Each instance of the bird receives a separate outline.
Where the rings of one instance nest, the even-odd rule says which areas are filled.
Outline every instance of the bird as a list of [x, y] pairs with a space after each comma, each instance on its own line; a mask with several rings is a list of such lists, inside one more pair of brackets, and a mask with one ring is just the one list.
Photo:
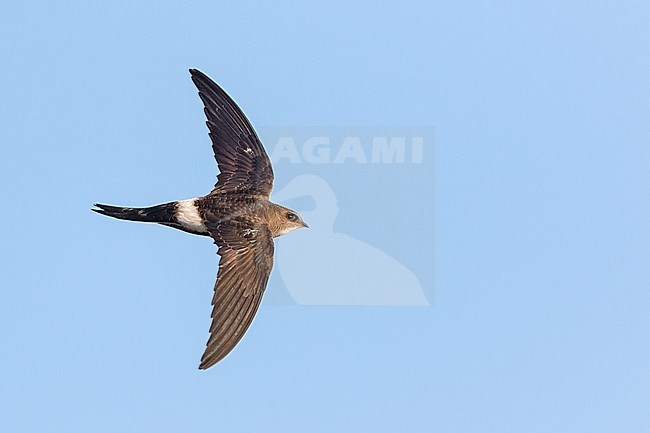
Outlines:
[[210, 193], [204, 196], [140, 208], [124, 207], [95, 203], [93, 211], [117, 219], [160, 224], [197, 235], [211, 237], [217, 247], [217, 253], [220, 257], [212, 304], [210, 335], [199, 365], [200, 370], [208, 369], [226, 357], [240, 341], [250, 325], [258, 309], [272, 270], [274, 261], [274, 239], [297, 229], [309, 227], [298, 212], [270, 201], [274, 177], [272, 165], [263, 145], [248, 119], [231, 97], [214, 81], [197, 69], [189, 69], [191, 78], [203, 103], [207, 126], [219, 172], [215, 186]]

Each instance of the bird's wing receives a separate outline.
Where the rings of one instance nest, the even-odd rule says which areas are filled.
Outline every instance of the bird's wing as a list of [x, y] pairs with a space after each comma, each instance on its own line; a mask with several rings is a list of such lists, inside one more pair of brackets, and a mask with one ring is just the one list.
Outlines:
[[272, 189], [273, 179], [273, 172], [270, 160], [262, 144], [252, 126], [244, 114], [232, 99], [213, 81], [203, 73], [195, 69], [190, 69], [192, 79], [199, 91], [199, 95], [204, 104], [213, 151], [220, 170], [217, 183], [212, 193], [227, 192], [239, 192], [251, 195], [260, 195], [268, 198]]
[[209, 231], [219, 248], [218, 253], [221, 257], [217, 279], [214, 289], [212, 319], [209, 338], [199, 368], [207, 369], [225, 357], [241, 339], [252, 321], [261, 301], [273, 264], [274, 245], [270, 230], [266, 225], [255, 219], [240, 216], [223, 221], [206, 223]]

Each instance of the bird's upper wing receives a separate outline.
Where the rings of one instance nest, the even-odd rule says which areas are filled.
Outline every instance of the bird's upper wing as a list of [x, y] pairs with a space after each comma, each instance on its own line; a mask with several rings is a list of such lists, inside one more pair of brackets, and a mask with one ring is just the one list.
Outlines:
[[272, 189], [273, 179], [273, 172], [270, 160], [262, 144], [252, 126], [244, 114], [232, 99], [213, 81], [203, 73], [195, 69], [190, 69], [192, 79], [199, 91], [199, 95], [204, 104], [208, 127], [213, 149], [220, 171], [217, 183], [212, 193], [227, 192], [240, 192], [251, 195], [261, 195], [268, 198]]
[[236, 216], [226, 220], [206, 223], [209, 231], [219, 248], [218, 253], [221, 257], [217, 279], [214, 289], [212, 317], [209, 339], [199, 369], [207, 369], [225, 357], [240, 340], [252, 321], [261, 301], [273, 264], [274, 245], [270, 230], [266, 225], [255, 219], [243, 216]]

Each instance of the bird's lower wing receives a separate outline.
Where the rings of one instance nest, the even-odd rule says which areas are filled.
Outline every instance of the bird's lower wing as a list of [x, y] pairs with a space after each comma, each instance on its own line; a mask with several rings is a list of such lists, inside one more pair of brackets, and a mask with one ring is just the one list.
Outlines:
[[250, 325], [259, 306], [273, 266], [274, 245], [271, 233], [267, 226], [240, 220], [230, 220], [225, 222], [207, 226], [209, 231], [219, 248], [218, 254], [221, 256], [218, 274], [214, 289], [212, 319], [209, 338], [199, 368], [206, 369], [223, 359], [239, 342]]

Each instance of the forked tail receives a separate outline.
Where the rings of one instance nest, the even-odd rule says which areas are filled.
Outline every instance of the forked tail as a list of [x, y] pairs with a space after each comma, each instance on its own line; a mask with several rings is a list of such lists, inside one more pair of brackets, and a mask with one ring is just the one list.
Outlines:
[[209, 236], [209, 233], [200, 214], [196, 205], [197, 199], [189, 199], [187, 200], [177, 201], [144, 208], [134, 208], [113, 206], [96, 203], [95, 206], [99, 209], [91, 209], [95, 212], [111, 217], [124, 220], [155, 223], [175, 228], [190, 233], [198, 235]]
[[179, 224], [175, 218], [175, 212], [176, 202], [172, 202], [145, 208], [134, 208], [113, 206], [96, 203], [95, 206], [100, 209], [91, 209], [95, 212], [115, 218], [120, 219], [134, 221], [158, 223], [174, 226]]

